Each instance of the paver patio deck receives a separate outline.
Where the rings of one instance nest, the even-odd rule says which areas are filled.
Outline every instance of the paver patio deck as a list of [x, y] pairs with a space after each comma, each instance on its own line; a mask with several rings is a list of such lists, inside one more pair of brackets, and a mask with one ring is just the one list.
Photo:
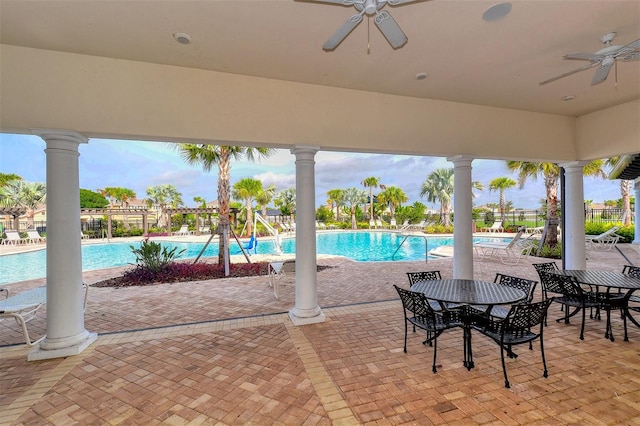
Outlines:
[[[550, 320], [544, 336], [549, 377], [543, 379], [539, 345], [531, 352], [520, 348], [518, 358], [506, 360], [512, 388], [505, 390], [498, 346], [476, 332], [473, 337], [475, 368], [468, 372], [462, 365], [462, 330], [444, 333], [438, 341], [438, 374], [431, 373], [432, 348], [421, 345], [422, 334], [409, 335], [407, 354], [401, 350], [404, 329], [401, 305], [391, 284], [407, 285], [406, 271], [439, 269], [444, 277], [452, 277], [452, 259], [439, 259], [426, 262], [359, 263], [336, 257], [317, 262], [334, 267], [318, 273], [318, 301], [326, 316], [326, 322], [296, 328], [285, 313], [294, 305], [294, 278], [285, 278], [276, 301], [265, 277], [239, 278], [128, 288], [91, 288], [85, 318], [86, 330], [99, 333], [98, 341], [77, 357], [27, 363], [27, 348], [14, 321], [0, 320], [1, 369], [0, 424], [139, 424], [298, 425], [421, 424], [640, 424], [640, 329], [629, 324], [629, 343], [622, 340], [622, 321], [614, 314], [614, 343], [604, 338], [605, 320], [586, 320], [585, 341], [579, 340], [579, 319], [568, 325]], [[626, 244], [610, 252], [587, 251], [589, 268], [621, 271], [624, 264], [640, 265], [639, 249]], [[548, 260], [531, 257], [513, 267], [494, 259], [474, 262], [475, 277], [491, 281], [497, 272], [538, 279], [532, 264]], [[84, 273], [88, 285], [118, 273], [120, 269]], [[45, 332], [45, 310], [28, 327], [35, 337]], [[44, 279], [12, 284], [15, 291], [42, 285]], [[550, 319], [560, 316], [559, 307], [551, 305]]]

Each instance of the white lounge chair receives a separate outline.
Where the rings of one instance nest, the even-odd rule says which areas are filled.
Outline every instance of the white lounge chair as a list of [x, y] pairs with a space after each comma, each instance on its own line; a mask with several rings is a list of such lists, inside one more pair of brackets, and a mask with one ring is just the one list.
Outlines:
[[504, 230], [503, 226], [502, 225], [502, 221], [495, 221], [491, 227], [485, 227], [481, 228], [481, 232], [487, 232], [491, 233], [498, 232], [503, 232]]
[[34, 243], [35, 244], [40, 243], [44, 243], [46, 242], [46, 238], [41, 236], [37, 230], [27, 230], [28, 238], [30, 243]]
[[[44, 338], [43, 336], [36, 340], [32, 340], [29, 334], [26, 324], [30, 321], [35, 318], [39, 309], [46, 304], [46, 285], [19, 293], [10, 297], [7, 289], [7, 299], [0, 300], [0, 318], [13, 318], [17, 324], [21, 326], [25, 341], [28, 346], [34, 346]], [[84, 305], [85, 309], [88, 295], [88, 286], [83, 283], [84, 293]]]
[[2, 244], [7, 245], [11, 245], [26, 244], [26, 243], [31, 240], [28, 238], [24, 238], [20, 237], [20, 235], [18, 231], [12, 230], [4, 230], [6, 238], [2, 240]]
[[326, 229], [326, 226], [324, 222], [320, 222], [316, 221], [316, 229]]
[[389, 228], [389, 226], [388, 225], [383, 223], [380, 219], [377, 219], [375, 220], [376, 228]]
[[188, 230], [188, 226], [187, 224], [183, 224], [179, 230], [177, 232], [173, 233], [173, 235], [180, 236], [186, 236], [190, 235], [190, 231]]
[[409, 229], [414, 230], [416, 230], [423, 231], [426, 225], [426, 221], [427, 220], [423, 219], [417, 224], [410, 224], [408, 228]]
[[597, 250], [609, 250], [616, 245], [618, 241], [623, 237], [615, 233], [621, 227], [615, 226], [608, 230], [598, 235], [586, 235], [585, 237], [588, 247]]
[[535, 243], [531, 238], [533, 234], [529, 235], [526, 239], [520, 239], [524, 232], [524, 229], [520, 229], [513, 239], [507, 242], [480, 242], [473, 244], [475, 253], [483, 260], [494, 255], [499, 255], [502, 263], [509, 265], [517, 265], [524, 256], [528, 256], [535, 247]]

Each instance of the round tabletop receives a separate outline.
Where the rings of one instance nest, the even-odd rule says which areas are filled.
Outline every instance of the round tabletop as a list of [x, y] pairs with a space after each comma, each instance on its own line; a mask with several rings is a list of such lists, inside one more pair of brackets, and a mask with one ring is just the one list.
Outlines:
[[411, 291], [423, 293], [429, 299], [443, 302], [475, 305], [497, 305], [514, 303], [526, 298], [525, 292], [515, 288], [496, 283], [477, 280], [457, 279], [444, 279], [440, 280], [434, 280], [424, 281], [417, 283], [411, 287]]
[[591, 270], [561, 270], [559, 271], [550, 271], [553, 273], [575, 277], [579, 283], [610, 288], [633, 289], [640, 289], [640, 279], [620, 272]]

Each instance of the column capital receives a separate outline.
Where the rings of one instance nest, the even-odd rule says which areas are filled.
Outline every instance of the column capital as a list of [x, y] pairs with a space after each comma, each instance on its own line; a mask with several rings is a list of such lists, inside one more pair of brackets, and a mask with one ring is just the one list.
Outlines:
[[296, 145], [295, 146], [291, 148], [290, 152], [294, 155], [303, 154], [310, 154], [313, 156], [320, 150], [320, 146], [318, 146]]
[[558, 163], [558, 166], [564, 168], [566, 172], [576, 172], [578, 171], [582, 173], [583, 171], [584, 166], [590, 162], [586, 161], [566, 161], [568, 162], [564, 162]]
[[41, 137], [45, 142], [50, 143], [60, 142], [61, 145], [75, 144], [78, 145], [84, 143], [88, 143], [88, 138], [81, 134], [75, 131], [70, 130], [56, 129], [43, 129], [38, 128], [34, 129], [30, 129], [32, 134]]
[[472, 162], [475, 158], [471, 156], [465, 155], [460, 154], [460, 155], [451, 156], [446, 158], [446, 160], [451, 162], [454, 163], [455, 168], [456, 167], [466, 167], [464, 166], [470, 167]]

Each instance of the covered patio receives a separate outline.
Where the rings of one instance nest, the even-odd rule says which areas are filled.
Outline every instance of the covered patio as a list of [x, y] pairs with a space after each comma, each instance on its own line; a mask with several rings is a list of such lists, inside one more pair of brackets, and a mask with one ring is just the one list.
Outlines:
[[[327, 321], [302, 327], [293, 326], [286, 313], [294, 298], [294, 277], [287, 277], [276, 301], [265, 277], [241, 278], [129, 288], [91, 288], [85, 323], [99, 334], [96, 343], [75, 357], [28, 363], [16, 325], [3, 320], [0, 330], [3, 369], [0, 408], [3, 423], [12, 424], [256, 424], [310, 425], [403, 424], [624, 424], [640, 422], [640, 384], [637, 377], [637, 357], [640, 350], [640, 329], [629, 325], [629, 342], [622, 341], [622, 321], [614, 314], [614, 343], [604, 338], [604, 320], [587, 320], [584, 341], [579, 340], [579, 320], [567, 325], [551, 320], [561, 315], [558, 306], [552, 306], [544, 341], [550, 377], [543, 379], [539, 346], [518, 348], [519, 358], [507, 361], [512, 389], [504, 389], [498, 346], [475, 332], [473, 339], [476, 368], [469, 372], [462, 365], [462, 331], [447, 332], [438, 341], [438, 374], [431, 373], [432, 348], [421, 345], [422, 334], [410, 335], [407, 354], [402, 352], [403, 324], [402, 309], [392, 284], [407, 285], [406, 271], [441, 270], [443, 277], [453, 277], [453, 260], [440, 259], [423, 262], [361, 263], [339, 258], [322, 258], [317, 263], [332, 266], [318, 274], [318, 294]], [[634, 246], [624, 244], [609, 252], [589, 251], [588, 268], [618, 271], [627, 263], [640, 264], [640, 254]], [[477, 277], [492, 281], [497, 271], [537, 280], [532, 264], [549, 260], [529, 256], [517, 266], [503, 265], [498, 258], [473, 262]], [[89, 285], [119, 273], [119, 269], [84, 273], [84, 279]], [[44, 332], [44, 315], [29, 325], [35, 334]], [[16, 290], [42, 285], [43, 279], [16, 284]], [[539, 285], [535, 299], [541, 298]]]

